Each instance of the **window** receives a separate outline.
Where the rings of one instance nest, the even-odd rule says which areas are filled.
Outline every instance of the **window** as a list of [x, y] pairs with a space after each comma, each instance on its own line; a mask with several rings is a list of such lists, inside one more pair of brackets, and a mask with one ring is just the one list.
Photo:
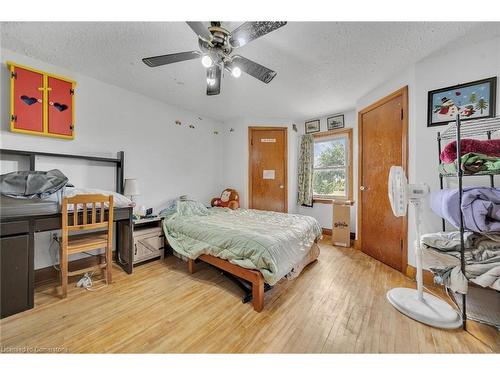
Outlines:
[[314, 199], [318, 200], [341, 199], [350, 199], [351, 195], [350, 193], [352, 181], [351, 152], [352, 145], [351, 140], [351, 128], [340, 132], [336, 131], [325, 134], [318, 134], [315, 139], [314, 151], [313, 189]]

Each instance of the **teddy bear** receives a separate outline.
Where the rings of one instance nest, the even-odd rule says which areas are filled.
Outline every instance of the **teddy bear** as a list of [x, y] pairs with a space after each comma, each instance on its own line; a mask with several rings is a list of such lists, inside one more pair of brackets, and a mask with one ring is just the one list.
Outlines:
[[237, 191], [233, 189], [227, 188], [221, 194], [220, 198], [213, 198], [211, 202], [211, 206], [214, 207], [226, 207], [234, 210], [240, 207], [239, 199], [239, 195]]

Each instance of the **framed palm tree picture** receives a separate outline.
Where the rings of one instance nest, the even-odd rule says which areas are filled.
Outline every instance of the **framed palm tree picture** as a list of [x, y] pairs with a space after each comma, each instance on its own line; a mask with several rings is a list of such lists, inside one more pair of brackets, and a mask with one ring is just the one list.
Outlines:
[[457, 114], [460, 114], [462, 121], [485, 118], [494, 117], [496, 108], [496, 88], [497, 76], [485, 79], [448, 87], [428, 92], [428, 127], [445, 125], [456, 119]]

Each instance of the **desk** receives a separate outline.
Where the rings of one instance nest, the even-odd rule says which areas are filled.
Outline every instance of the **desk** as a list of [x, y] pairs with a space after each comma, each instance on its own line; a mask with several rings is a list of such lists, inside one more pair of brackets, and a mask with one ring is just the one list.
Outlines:
[[[1, 275], [1, 286], [0, 317], [2, 318], [33, 308], [34, 304], [34, 233], [57, 230], [61, 228], [61, 213], [43, 215], [2, 218], [0, 225], [0, 253]], [[115, 208], [113, 220], [116, 224], [115, 261], [128, 273], [132, 273], [133, 255], [132, 247], [133, 241], [133, 231], [132, 208]], [[107, 220], [108, 214], [106, 210], [104, 219]]]

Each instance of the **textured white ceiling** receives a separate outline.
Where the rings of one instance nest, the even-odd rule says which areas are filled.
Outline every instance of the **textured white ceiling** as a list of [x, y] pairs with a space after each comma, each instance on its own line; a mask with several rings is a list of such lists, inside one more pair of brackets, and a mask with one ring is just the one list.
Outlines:
[[[293, 22], [237, 50], [238, 53], [278, 72], [276, 77], [268, 86], [244, 73], [238, 80], [226, 74], [222, 82], [221, 96], [206, 97], [205, 71], [200, 62], [195, 60], [150, 69], [140, 61], [144, 57], [198, 49], [196, 36], [184, 22], [144, 23], [122, 22], [46, 23], [2, 23], [2, 47], [45, 61], [195, 112], [202, 115], [222, 120], [237, 117], [280, 118], [303, 119], [354, 107], [356, 100], [391, 76], [456, 39], [474, 31], [480, 25], [472, 23], [379, 23]], [[229, 29], [237, 27], [241, 22], [222, 23]]]

